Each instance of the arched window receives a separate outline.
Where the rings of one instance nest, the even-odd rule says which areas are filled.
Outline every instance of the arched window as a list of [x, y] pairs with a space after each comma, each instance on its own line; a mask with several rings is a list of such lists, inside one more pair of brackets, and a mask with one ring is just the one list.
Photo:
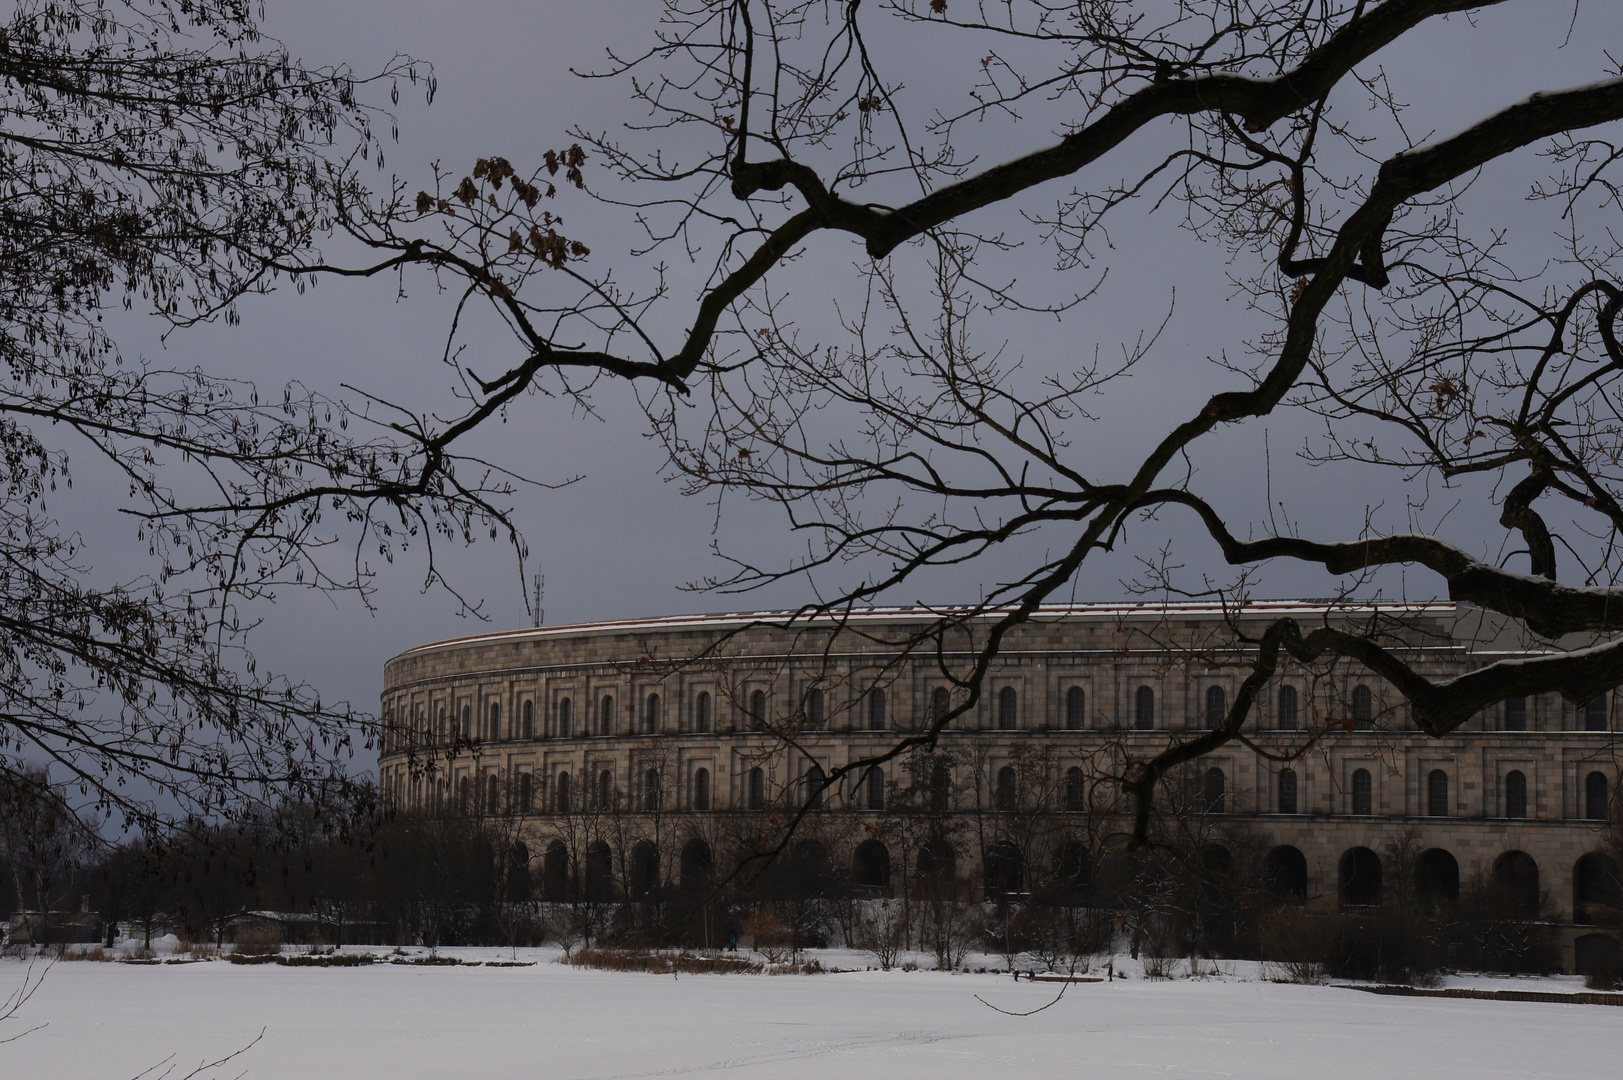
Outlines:
[[660, 696], [656, 693], [651, 693], [646, 697], [644, 720], [644, 733], [653, 734], [658, 731], [660, 715]]
[[605, 695], [601, 698], [599, 713], [599, 736], [611, 736], [614, 732], [614, 716], [615, 702], [613, 696]]
[[1279, 688], [1277, 700], [1278, 706], [1277, 726], [1281, 730], [1297, 730], [1299, 722], [1299, 702], [1298, 693], [1295, 687], [1287, 685]]
[[695, 811], [706, 811], [710, 809], [711, 793], [711, 777], [708, 769], [701, 767], [696, 770], [693, 776], [692, 805]]
[[1441, 769], [1433, 769], [1427, 775], [1427, 816], [1444, 817], [1450, 815], [1449, 800], [1449, 786], [1447, 772]]
[[950, 808], [952, 783], [950, 768], [946, 763], [937, 762], [933, 765], [930, 775], [930, 808], [933, 813], [946, 813]]
[[686, 843], [680, 853], [679, 871], [681, 885], [684, 890], [693, 891], [709, 886], [714, 863], [712, 849], [703, 839], [693, 838]]
[[887, 848], [880, 840], [870, 838], [857, 846], [853, 858], [853, 883], [862, 897], [880, 897], [889, 885], [890, 873], [890, 856]]
[[1523, 851], [1513, 850], [1502, 853], [1495, 861], [1492, 868], [1492, 883], [1507, 902], [1513, 918], [1532, 919], [1538, 916], [1541, 898], [1538, 867], [1535, 860]]
[[596, 797], [598, 810], [611, 810], [613, 806], [613, 774], [611, 769], [603, 769], [599, 771]]
[[557, 733], [559, 738], [569, 738], [570, 734], [572, 715], [572, 704], [571, 699], [566, 697], [560, 700], [558, 706], [558, 714]]
[[1367, 816], [1373, 814], [1373, 794], [1372, 775], [1367, 769], [1359, 768], [1354, 770], [1351, 780], [1352, 794], [1352, 815]]
[[825, 719], [824, 693], [821, 689], [813, 688], [806, 693], [804, 700], [804, 712], [807, 726], [812, 729], [817, 729], [823, 726]]
[[472, 724], [472, 714], [471, 705], [465, 704], [462, 706], [461, 725], [461, 735], [464, 740], [471, 740], [473, 737]]
[[1608, 780], [1605, 774], [1599, 771], [1591, 771], [1585, 779], [1585, 819], [1598, 821], [1607, 820], [1609, 804]]
[[950, 711], [950, 694], [946, 687], [937, 687], [931, 693], [930, 718], [932, 722], [941, 721]]
[[1282, 814], [1294, 814], [1298, 812], [1298, 780], [1296, 772], [1292, 769], [1284, 768], [1278, 775], [1278, 812]]
[[1583, 711], [1583, 729], [1589, 731], [1608, 731], [1608, 718], [1607, 695], [1603, 694], [1586, 704]]
[[865, 779], [865, 799], [866, 809], [870, 811], [882, 811], [885, 807], [885, 777], [882, 767], [874, 766], [867, 771]]
[[549, 846], [542, 860], [543, 893], [548, 899], [556, 901], [568, 898], [569, 886], [569, 851], [561, 840], [554, 840]]
[[1527, 781], [1524, 773], [1519, 770], [1512, 770], [1505, 775], [1504, 788], [1505, 814], [1506, 818], [1525, 818], [1527, 814]]
[[759, 810], [764, 809], [765, 797], [765, 778], [764, 769], [760, 767], [753, 767], [748, 774], [747, 783], [747, 808], [751, 810]]
[[767, 715], [766, 696], [763, 690], [755, 690], [750, 694], [749, 703], [749, 721], [751, 730], [758, 731], [765, 730]]
[[1615, 861], [1604, 853], [1592, 852], [1579, 858], [1574, 867], [1574, 922], [1585, 926], [1603, 920], [1610, 921], [1618, 907], [1623, 905], [1623, 892], [1619, 886], [1623, 878]]
[[555, 806], [558, 813], [569, 813], [571, 806], [570, 774], [565, 771], [557, 774], [555, 786]]
[[471, 811], [472, 794], [471, 779], [467, 776], [458, 777], [457, 788], [457, 812], [461, 814], [467, 814]]
[[868, 722], [868, 729], [877, 731], [886, 729], [886, 699], [884, 689], [875, 688], [870, 690], [867, 696]]
[[630, 890], [633, 898], [646, 900], [658, 889], [660, 873], [658, 847], [652, 842], [645, 839], [637, 842], [632, 848], [630, 864]]
[[1523, 697], [1515, 697], [1506, 700], [1504, 704], [1504, 731], [1527, 731], [1527, 699]]
[[1085, 726], [1085, 694], [1083, 688], [1079, 686], [1072, 686], [1067, 690], [1065, 713], [1065, 725], [1067, 730], [1082, 730]]
[[534, 700], [525, 700], [523, 704], [522, 717], [522, 739], [529, 740], [534, 738]]
[[488, 776], [486, 784], [486, 813], [495, 814], [501, 812], [500, 779], [497, 774], [493, 773]]
[[1208, 688], [1206, 695], [1204, 721], [1204, 726], [1209, 729], [1216, 728], [1225, 722], [1228, 711], [1225, 688], [1214, 685]]
[[1221, 813], [1225, 812], [1226, 778], [1224, 771], [1218, 767], [1212, 767], [1206, 771], [1204, 783], [1204, 801], [1207, 811], [1211, 813]]
[[533, 776], [529, 773], [521, 773], [518, 782], [518, 808], [521, 813], [529, 813], [533, 807]]
[[643, 794], [644, 809], [649, 812], [657, 812], [661, 806], [661, 779], [659, 770], [655, 768], [646, 769], [644, 777]]
[[996, 776], [994, 801], [995, 809], [1002, 811], [1013, 811], [1017, 806], [1018, 780], [1015, 768], [1011, 766], [1002, 766]]
[[1306, 859], [1300, 850], [1290, 845], [1281, 845], [1270, 850], [1264, 858], [1261, 873], [1261, 883], [1264, 893], [1277, 903], [1306, 901], [1308, 881]]
[[606, 841], [599, 839], [588, 844], [585, 853], [585, 895], [589, 900], [602, 901], [611, 899], [614, 891], [612, 850]]
[[1005, 687], [1000, 690], [998, 701], [998, 730], [1015, 730], [1017, 726], [1017, 716], [1018, 696], [1014, 687]]
[[1063, 796], [1064, 810], [1068, 812], [1081, 812], [1085, 810], [1086, 796], [1084, 774], [1080, 768], [1073, 766], [1066, 771], [1064, 778]]
[[499, 703], [491, 701], [489, 709], [489, 718], [488, 737], [492, 742], [501, 739], [500, 726], [501, 707]]
[[695, 703], [694, 722], [693, 728], [695, 732], [706, 733], [710, 732], [711, 718], [711, 695], [707, 692], [702, 692], [697, 695]]
[[1022, 891], [1024, 884], [1023, 880], [1024, 858], [1020, 848], [1008, 841], [1003, 841], [991, 846], [985, 853], [983, 870], [984, 896], [988, 901]]
[[1460, 877], [1458, 863], [1454, 856], [1446, 850], [1435, 848], [1423, 852], [1416, 860], [1414, 869], [1415, 893], [1421, 900], [1433, 903], [1458, 901], [1460, 889]]
[[1358, 847], [1347, 850], [1341, 858], [1339, 866], [1339, 889], [1342, 905], [1348, 907], [1371, 907], [1379, 905], [1382, 891], [1382, 869], [1379, 856], [1367, 847]]
[[1140, 686], [1136, 691], [1135, 712], [1135, 728], [1139, 730], [1152, 730], [1155, 725], [1155, 713], [1154, 690], [1148, 686]]
[[821, 808], [826, 784], [826, 774], [820, 765], [813, 763], [807, 769], [804, 780], [806, 805], [811, 809], [816, 810]]
[[1373, 694], [1366, 685], [1360, 684], [1353, 688], [1351, 702], [1354, 725], [1356, 730], [1373, 730], [1374, 709]]

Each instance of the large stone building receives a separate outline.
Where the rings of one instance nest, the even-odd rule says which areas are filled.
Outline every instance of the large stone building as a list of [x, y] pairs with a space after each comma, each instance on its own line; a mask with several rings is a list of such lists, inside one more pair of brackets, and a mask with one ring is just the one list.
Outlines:
[[[729, 819], [801, 805], [834, 769], [881, 752], [961, 699], [945, 673], [965, 669], [980, 641], [981, 623], [905, 653], [899, 647], [935, 617], [930, 611], [869, 610], [845, 618], [790, 622], [773, 615], [670, 617], [484, 634], [411, 648], [387, 663], [381, 789], [402, 810], [519, 814], [533, 851], [580, 836], [580, 815], [614, 816], [614, 832], [596, 826], [587, 859], [635, 891], [693, 861], [708, 865]], [[1278, 885], [1309, 908], [1380, 902], [1404, 850], [1417, 888], [1453, 891], [1477, 874], [1548, 892], [1564, 925], [1561, 936], [1569, 969], [1608, 919], [1616, 878], [1600, 850], [1619, 771], [1612, 694], [1578, 707], [1551, 695], [1509, 701], [1436, 741], [1416, 732], [1402, 700], [1369, 672], [1348, 664], [1284, 670], [1257, 704], [1250, 748], [1234, 743], [1200, 762], [1191, 782], [1201, 811], [1268, 844], [1266, 866]], [[985, 820], [1002, 814], [1097, 824], [1070, 831], [1093, 845], [1121, 829], [1113, 766], [1206, 727], [1225, 711], [1247, 672], [1247, 637], [1271, 619], [1289, 614], [1308, 624], [1327, 618], [1324, 608], [1300, 603], [1256, 602], [1226, 616], [1211, 605], [1083, 605], [1045, 610], [1006, 638], [974, 708], [955, 718], [920, 780], [916, 755], [852, 774], [821, 795], [820, 834], [850, 846], [829, 856], [873, 893], [892, 888], [892, 863], [906, 872], [929, 854], [887, 848], [878, 820], [923, 805], [955, 817], [974, 818], [954, 856], [967, 873], [994, 873]], [[1373, 626], [1401, 641], [1412, 666], [1435, 678], [1524, 652], [1477, 612], [1451, 605], [1391, 605], [1342, 611], [1335, 618]], [[1032, 865], [1061, 856], [1029, 844], [1018, 854]]]

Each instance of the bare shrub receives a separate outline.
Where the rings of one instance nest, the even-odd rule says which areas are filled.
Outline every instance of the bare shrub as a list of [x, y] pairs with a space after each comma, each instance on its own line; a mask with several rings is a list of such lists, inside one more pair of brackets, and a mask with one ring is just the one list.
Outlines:
[[1593, 990], [1615, 991], [1623, 988], [1623, 962], [1617, 955], [1608, 955], [1591, 962], [1585, 976], [1585, 987]]
[[763, 905], [750, 915], [741, 926], [742, 931], [753, 939], [753, 948], [762, 955], [769, 964], [780, 964], [789, 961], [794, 953], [794, 936], [770, 905]]
[[956, 900], [932, 900], [921, 903], [922, 938], [935, 957], [938, 970], [952, 970], [962, 965], [964, 958], [973, 942], [980, 938], [983, 932], [983, 921], [981, 913], [975, 906]]
[[1272, 981], [1302, 984], [1316, 984], [1324, 981], [1331, 937], [1327, 921], [1321, 917], [1292, 915], [1276, 917], [1265, 921], [1261, 929], [1261, 938], [1265, 977]]
[[907, 937], [908, 921], [902, 904], [894, 900], [879, 900], [862, 904], [855, 923], [855, 944], [874, 957], [882, 970], [889, 971], [897, 965]]

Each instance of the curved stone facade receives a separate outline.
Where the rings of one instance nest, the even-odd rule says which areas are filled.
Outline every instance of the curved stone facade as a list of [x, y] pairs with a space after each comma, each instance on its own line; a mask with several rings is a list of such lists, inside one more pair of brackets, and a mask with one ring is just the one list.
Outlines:
[[[898, 647], [932, 619], [928, 612], [872, 609], [845, 618], [786, 624], [774, 615], [679, 617], [493, 633], [414, 647], [386, 664], [380, 780], [384, 796], [404, 811], [516, 815], [532, 851], [592, 846], [602, 875], [631, 892], [681, 875], [729, 839], [748, 815], [798, 809], [832, 770], [888, 750], [936, 711], [963, 700], [948, 678], [972, 661], [982, 625], [906, 653]], [[1593, 873], [1619, 771], [1610, 695], [1580, 708], [1550, 696], [1500, 705], [1444, 741], [1414, 731], [1401, 698], [1372, 674], [1344, 663], [1320, 670], [1286, 669], [1256, 707], [1254, 750], [1233, 743], [1203, 761], [1166, 800], [1217, 829], [1259, 841], [1309, 907], [1369, 901], [1357, 860], [1418, 852], [1406, 876], [1530, 874], [1564, 919], [1567, 956], [1613, 888]], [[891, 866], [914, 874], [931, 853], [910, 850], [897, 822], [915, 812], [954, 820], [959, 871], [1006, 877], [998, 849], [1034, 867], [1054, 864], [1067, 850], [1108, 844], [1121, 828], [1114, 765], [1196, 732], [1239, 691], [1248, 649], [1235, 638], [1282, 614], [1322, 620], [1312, 605], [1260, 602], [1228, 616], [1211, 606], [1082, 606], [1048, 609], [1007, 636], [974, 708], [955, 719], [932, 754], [910, 753], [824, 791], [813, 831], [869, 893], [893, 888]], [[1337, 617], [1385, 621], [1419, 670], [1437, 678], [1514, 653], [1471, 612], [1448, 605], [1369, 608]], [[1268, 757], [1312, 742], [1312, 751], [1285, 765]]]

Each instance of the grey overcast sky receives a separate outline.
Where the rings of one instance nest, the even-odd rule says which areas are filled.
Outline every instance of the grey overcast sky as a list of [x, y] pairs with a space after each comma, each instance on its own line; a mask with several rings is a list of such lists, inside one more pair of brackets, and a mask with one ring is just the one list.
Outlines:
[[[364, 74], [402, 53], [433, 62], [440, 90], [431, 108], [407, 87], [398, 108], [399, 144], [387, 146], [388, 170], [426, 187], [432, 160], [465, 172], [476, 157], [497, 154], [532, 168], [547, 147], [567, 144], [569, 125], [611, 130], [637, 115], [622, 83], [582, 81], [568, 70], [598, 65], [608, 45], [632, 53], [650, 42], [660, 6], [651, 0], [424, 3], [419, 0], [267, 0], [264, 28], [308, 64], [348, 63]], [[554, 402], [532, 396], [480, 440], [483, 451], [538, 481], [583, 477], [569, 488], [523, 494], [519, 514], [537, 568], [547, 575], [547, 622], [791, 605], [810, 598], [805, 586], [785, 585], [747, 599], [683, 592], [680, 584], [722, 570], [712, 555], [714, 509], [659, 479], [661, 459], [628, 392], [608, 385], [597, 394], [598, 418], [574, 416]], [[1008, 330], [1009, 349], [1039, 373], [1102, 347], [1108, 353], [1166, 314], [1176, 288], [1174, 317], [1146, 366], [1111, 399], [1092, 440], [1076, 448], [1089, 461], [1127, 460], [1152, 435], [1237, 378], [1209, 360], [1238, 353], [1254, 329], [1226, 281], [1222, 253], [1203, 250], [1177, 227], [1174, 211], [1113, 237], [1112, 278], [1095, 301], [1061, 324], [1024, 325]], [[286, 292], [245, 305], [240, 328], [204, 327], [158, 343], [143, 326], [124, 336], [126, 351], [252, 378], [264, 389], [297, 378], [324, 392], [348, 382], [420, 403], [446, 399], [451, 383], [438, 358], [448, 307], [421, 279], [398, 301], [393, 282], [325, 282], [305, 297]], [[382, 570], [375, 616], [353, 601], [284, 594], [252, 642], [265, 664], [374, 710], [386, 658], [425, 640], [525, 625], [525, 608], [512, 554], [489, 542], [446, 555], [446, 571], [466, 592], [484, 597], [488, 625], [460, 617], [449, 597], [420, 589], [422, 566], [410, 560]], [[1439, 21], [1377, 59], [1410, 109], [1410, 134], [1446, 133], [1495, 103], [1606, 74], [1602, 48], [1623, 41], [1623, 4], [1586, 1], [1574, 17], [1571, 4], [1526, 0], [1477, 16], [1478, 29]], [[1393, 478], [1300, 467], [1290, 456], [1313, 431], [1303, 418], [1282, 418], [1265, 429], [1274, 464], [1272, 496], [1326, 535], [1355, 533], [1370, 504], [1382, 529], [1408, 527], [1405, 488]], [[1258, 523], [1266, 514], [1263, 426], [1213, 436], [1198, 463], [1204, 491]], [[901, 39], [876, 32], [913, 105], [962, 99], [975, 59], [940, 48], [925, 32]], [[129, 555], [134, 529], [83, 504], [57, 512], [84, 525], [98, 572], [143, 570]], [[600, 265], [627, 259], [635, 237], [626, 219], [576, 201], [569, 211]], [[819, 302], [801, 310], [807, 320], [832, 317], [821, 287], [848, 273], [856, 249], [821, 238], [796, 277]], [[1144, 528], [1139, 547], [1088, 567], [1077, 588], [1080, 599], [1119, 598], [1134, 554], [1150, 552], [1179, 527]], [[778, 518], [740, 507], [721, 519], [721, 543], [766, 552], [789, 550]], [[970, 598], [1001, 569], [996, 558], [963, 572], [935, 576], [895, 602]], [[984, 149], [1009, 152], [1041, 144], [1041, 127], [977, 132]], [[1499, 542], [1486, 517], [1447, 520], [1452, 537], [1478, 547]], [[1284, 571], [1265, 579], [1272, 594], [1324, 593], [1325, 579]], [[1041, 288], [1052, 271], [1050, 254], [1027, 252], [1026, 275]], [[1029, 206], [1051, 205], [1070, 185], [1034, 193]], [[1211, 553], [1193, 544], [1180, 559], [1199, 569]], [[1435, 526], [1452, 500], [1442, 499], [1417, 524]], [[490, 337], [492, 356], [508, 359], [509, 342]], [[1005, 325], [995, 317], [982, 332], [997, 340]], [[1029, 545], [1014, 545], [1002, 560], [1031, 554]], [[1530, 174], [1489, 182], [1524, 185]]]

